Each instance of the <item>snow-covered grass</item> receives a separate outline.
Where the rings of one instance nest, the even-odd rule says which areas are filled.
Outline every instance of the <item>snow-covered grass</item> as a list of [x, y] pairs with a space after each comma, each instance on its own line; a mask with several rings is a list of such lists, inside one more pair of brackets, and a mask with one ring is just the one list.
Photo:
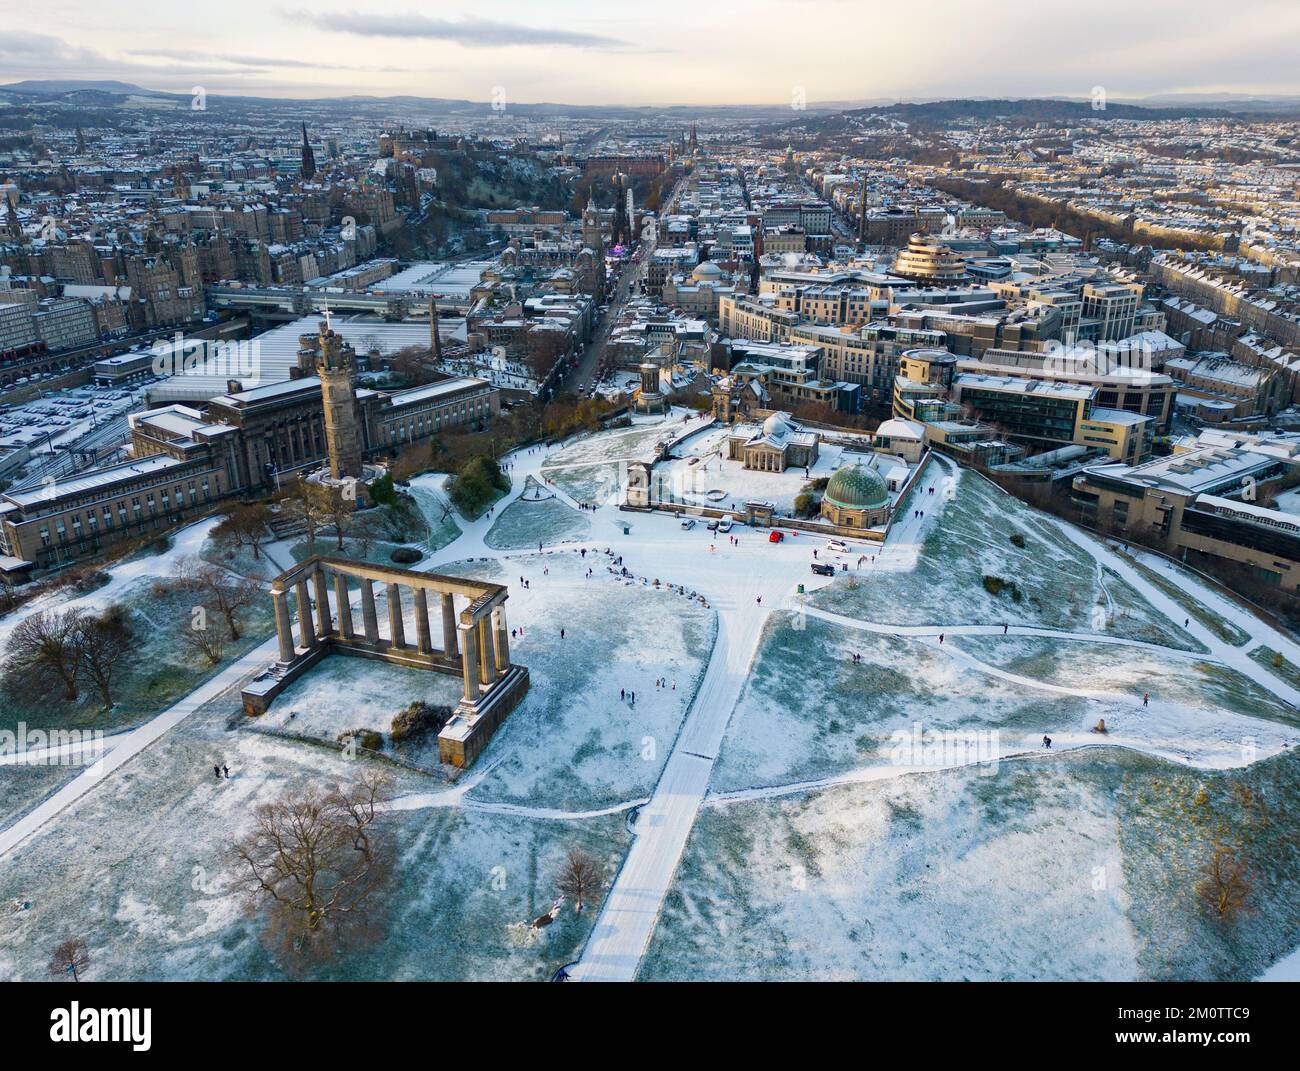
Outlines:
[[926, 730], [1000, 730], [1010, 747], [1083, 720], [1088, 704], [1083, 698], [1039, 692], [975, 673], [932, 644], [845, 629], [810, 616], [773, 615], [733, 717], [710, 785], [713, 792], [785, 784], [839, 775], [859, 767], [885, 763], [891, 734], [920, 722]]
[[696, 419], [695, 414], [676, 409], [662, 417], [640, 418], [630, 427], [619, 428], [576, 439], [546, 456], [541, 471], [543, 477], [551, 480], [576, 501], [593, 503], [618, 500], [621, 483], [621, 466], [630, 461], [653, 461], [657, 455], [659, 443], [669, 440], [688, 426], [682, 418]]
[[461, 530], [455, 519], [454, 510], [449, 508], [449, 501], [442, 488], [446, 475], [427, 475], [413, 479], [408, 489], [428, 529], [420, 541], [427, 552], [432, 553], [453, 542], [460, 535]]
[[[1156, 612], [1137, 592], [1115, 575], [1099, 569], [1092, 557], [1062, 536], [1051, 520], [1038, 515], [979, 476], [962, 471], [952, 501], [934, 502], [926, 510], [943, 508], [941, 520], [927, 531], [915, 569], [908, 572], [876, 572], [865, 578], [849, 575], [813, 592], [812, 605], [875, 622], [898, 624], [1012, 623], [1115, 634], [1192, 650], [1203, 649], [1199, 643]], [[985, 576], [1000, 578], [1005, 586], [999, 595], [986, 590]], [[1023, 549], [1012, 542], [1012, 535], [1025, 540]], [[919, 496], [915, 502], [925, 505], [928, 496]]]
[[1280, 653], [1265, 645], [1261, 645], [1249, 652], [1251, 658], [1294, 687], [1300, 689], [1300, 668], [1291, 663]]
[[[53, 695], [27, 704], [7, 697], [3, 708], [5, 728], [24, 721], [31, 728], [64, 728], [113, 730], [139, 724], [176, 702], [224, 665], [238, 658], [274, 631], [269, 599], [259, 600], [240, 614], [241, 639], [227, 644], [221, 662], [215, 666], [182, 639], [185, 631], [192, 626], [194, 608], [202, 601], [196, 593], [163, 577], [152, 581], [141, 577], [117, 592], [114, 603], [124, 608], [135, 633], [131, 651], [123, 657], [114, 676], [113, 692], [115, 703], [111, 710], [102, 710], [96, 690], [83, 684], [79, 700], [66, 704]], [[225, 628], [224, 621], [209, 612], [208, 623], [212, 628]]]
[[1223, 617], [1192, 596], [1189, 592], [1163, 575], [1149, 568], [1136, 558], [1133, 564], [1140, 574], [1183, 608], [1190, 618], [1199, 621], [1225, 642], [1239, 646], [1245, 644], [1250, 638], [1246, 631]]
[[339, 736], [353, 730], [373, 730], [384, 735], [384, 750], [423, 765], [433, 766], [438, 762], [437, 734], [427, 733], [395, 745], [390, 738], [392, 718], [415, 701], [454, 708], [463, 694], [460, 677], [433, 671], [421, 671], [356, 657], [338, 655], [325, 658], [280, 694], [265, 714], [245, 724], [254, 729], [270, 728], [320, 741], [325, 746], [338, 747]]
[[202, 545], [199, 556], [210, 563], [218, 565], [236, 574], [259, 581], [269, 580], [280, 572], [276, 564], [260, 548], [256, 556], [251, 547], [226, 543], [220, 543], [208, 538]]
[[[792, 798], [707, 805], [699, 818], [640, 975], [644, 979], [1118, 979], [1135, 974], [1136, 942], [1126, 916], [1130, 899], [1120, 864], [1119, 823], [1106, 793], [1047, 764], [1004, 765], [994, 778], [969, 769], [836, 788]], [[1101, 890], [1090, 884], [1099, 869], [1111, 879]]]
[[586, 539], [592, 526], [586, 515], [554, 497], [535, 499], [520, 497], [511, 503], [502, 511], [485, 537], [485, 544], [494, 549], [511, 550], [535, 547], [540, 543], [553, 544]]
[[[471, 562], [439, 567], [440, 572], [510, 584], [511, 595], [506, 607], [510, 626], [525, 632], [511, 641], [512, 659], [530, 669], [530, 691], [501, 727], [477, 763], [492, 766], [491, 773], [472, 792], [473, 798], [556, 808], [593, 809], [647, 796], [656, 782], [711, 651], [716, 624], [713, 612], [680, 594], [613, 578], [603, 553], [564, 550], [512, 558], [507, 563]], [[521, 575], [529, 581], [527, 589], [517, 582]]]
[[42, 801], [46, 797], [81, 772], [81, 766], [44, 765], [40, 766], [6, 765], [0, 768], [0, 828], [6, 827]]
[[1027, 637], [962, 636], [950, 641], [984, 661], [1025, 677], [1070, 688], [1123, 695], [1131, 705], [1148, 692], [1153, 709], [1169, 705], [1211, 712], [1232, 713], [1280, 722], [1291, 727], [1300, 727], [1300, 713], [1261, 687], [1230, 668], [1208, 662], [1163, 655], [1155, 651], [1135, 647]]
[[[641, 973], [641, 978], [841, 979], [1235, 979], [1255, 977], [1300, 941], [1300, 756], [1290, 752], [1248, 768], [1209, 774], [1131, 752], [1094, 750], [1003, 762], [993, 776], [973, 767], [836, 788], [779, 799], [712, 802], [701, 813]], [[1248, 914], [1224, 921], [1208, 910], [1198, 893], [1215, 840], [1245, 853], [1252, 875]]]
[[[54, 945], [73, 934], [90, 946], [90, 979], [276, 979], [285, 975], [260, 938], [261, 919], [248, 913], [229, 846], [249, 827], [256, 807], [291, 789], [350, 782], [367, 759], [350, 760], [320, 748], [252, 733], [230, 734], [224, 726], [239, 702], [233, 690], [134, 759], [0, 866], [0, 978], [41, 979]], [[569, 903], [553, 925], [538, 933], [524, 925], [552, 905], [555, 872], [567, 849], [580, 846], [614, 866], [628, 842], [621, 814], [574, 823], [446, 809], [396, 811], [379, 820], [392, 835], [398, 862], [390, 892], [375, 903], [378, 943], [332, 957], [305, 977], [334, 979], [447, 978], [540, 979], [577, 955], [599, 903], [578, 916]], [[395, 796], [428, 787], [428, 779], [390, 767]], [[227, 761], [232, 778], [214, 779], [211, 766]], [[30, 910], [9, 914], [14, 899], [31, 902]]]
[[392, 553], [400, 547], [408, 547], [424, 556], [426, 552], [424, 547], [417, 544], [396, 544], [384, 541], [371, 541], [368, 545], [356, 540], [345, 538], [343, 550], [338, 548], [336, 539], [322, 537], [312, 541], [304, 539], [295, 543], [288, 550], [295, 562], [300, 562], [314, 556], [339, 557], [360, 562], [388, 565], [394, 564]]

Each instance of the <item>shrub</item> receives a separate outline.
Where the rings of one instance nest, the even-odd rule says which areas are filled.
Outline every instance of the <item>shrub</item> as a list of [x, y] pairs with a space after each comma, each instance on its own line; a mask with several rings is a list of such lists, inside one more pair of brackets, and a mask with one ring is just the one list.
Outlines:
[[368, 486], [370, 497], [374, 503], [382, 505], [389, 505], [397, 503], [398, 497], [391, 474], [386, 473], [371, 482]]
[[469, 459], [460, 467], [450, 489], [450, 498], [465, 516], [476, 517], [482, 513], [498, 494], [510, 490], [510, 481], [501, 471], [496, 461], [484, 455], [477, 455]]
[[1019, 603], [1023, 600], [1023, 594], [1015, 583], [998, 576], [986, 574], [983, 578], [983, 585], [986, 591], [995, 597], [999, 597], [1004, 591], [1008, 592], [1014, 602]]
[[1011, 543], [1018, 548], [1023, 549], [1026, 545], [1026, 541], [1024, 535], [1019, 532], [1013, 532], [1009, 538]]
[[346, 746], [350, 739], [359, 747], [375, 751], [381, 750], [383, 746], [383, 734], [373, 729], [351, 729], [339, 734], [337, 739], [340, 744]]
[[452, 715], [452, 708], [445, 706], [435, 706], [418, 699], [396, 715], [392, 720], [390, 728], [390, 738], [394, 743], [429, 733], [435, 733], [441, 730]]

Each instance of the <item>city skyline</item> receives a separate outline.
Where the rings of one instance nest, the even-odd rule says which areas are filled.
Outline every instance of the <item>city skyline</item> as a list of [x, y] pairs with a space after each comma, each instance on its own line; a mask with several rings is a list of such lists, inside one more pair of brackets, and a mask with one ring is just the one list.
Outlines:
[[508, 1], [437, 15], [418, 12], [406, 0], [306, 11], [288, 3], [272, 8], [234, 0], [220, 20], [168, 5], [17, 0], [11, 30], [0, 31], [0, 83], [34, 79], [116, 79], [158, 91], [188, 93], [197, 84], [214, 93], [296, 98], [403, 95], [528, 103], [628, 106], [842, 104], [913, 98], [1090, 96], [1100, 86], [1112, 100], [1169, 94], [1300, 95], [1293, 59], [1300, 41], [1300, 12], [1294, 5], [1265, 0], [1241, 8], [1210, 37], [1200, 31], [1209, 5], [1156, 2], [1138, 9], [1112, 0], [1084, 7], [1055, 3], [1032, 10], [941, 4], [926, 17], [944, 24], [943, 35], [922, 34], [912, 11], [867, 9], [839, 0], [809, 0], [798, 5], [759, 3], [741, 20], [672, 0], [649, 11], [627, 3], [607, 4], [598, 13], [569, 0], [548, 4], [544, 20], [531, 6]]

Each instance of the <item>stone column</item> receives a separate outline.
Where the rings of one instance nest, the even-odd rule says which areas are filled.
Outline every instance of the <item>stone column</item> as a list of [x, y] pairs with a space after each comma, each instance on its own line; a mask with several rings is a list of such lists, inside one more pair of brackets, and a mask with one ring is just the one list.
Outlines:
[[295, 649], [290, 612], [287, 600], [287, 593], [283, 592], [272, 591], [271, 595], [275, 614], [277, 635], [279, 646], [279, 661], [283, 663], [292, 662], [295, 656]]
[[333, 577], [340, 638], [346, 640], [352, 639], [354, 635], [347, 578], [344, 574], [335, 572]]
[[483, 616], [476, 624], [479, 632], [478, 641], [481, 659], [481, 678], [484, 685], [489, 686], [495, 681], [497, 676], [495, 650], [491, 618], [490, 614]]
[[365, 639], [371, 643], [379, 642], [373, 580], [363, 577], [361, 582], [363, 625]]
[[302, 643], [304, 647], [312, 648], [316, 647], [316, 638], [312, 622], [312, 614], [306, 579], [298, 581], [295, 586]]
[[420, 655], [431, 655], [432, 651], [426, 589], [417, 586], [414, 590], [414, 602], [415, 620], [417, 632], [417, 645]]
[[509, 636], [504, 605], [500, 605], [493, 609], [493, 622], [495, 634], [496, 650], [496, 659], [498, 672], [503, 675], [509, 670], [510, 664]]
[[457, 629], [454, 605], [454, 597], [452, 593], [442, 592], [441, 598], [443, 633], [444, 656], [450, 659], [458, 656], [459, 650], [457, 639]]
[[387, 603], [391, 646], [395, 649], [406, 647], [403, 614], [400, 593], [401, 587], [396, 583], [387, 583]]
[[313, 576], [315, 594], [317, 606], [317, 622], [320, 635], [322, 639], [328, 636], [333, 630], [333, 626], [329, 598], [327, 577], [323, 568], [318, 568]]
[[461, 628], [462, 669], [464, 684], [464, 697], [467, 702], [476, 703], [480, 694], [478, 645], [477, 640], [478, 634], [477, 627], [472, 624]]

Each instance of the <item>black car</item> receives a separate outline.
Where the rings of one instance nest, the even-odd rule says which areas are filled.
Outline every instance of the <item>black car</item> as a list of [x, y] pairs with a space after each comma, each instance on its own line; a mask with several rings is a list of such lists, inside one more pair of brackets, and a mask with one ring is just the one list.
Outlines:
[[825, 576], [834, 576], [836, 572], [835, 567], [828, 563], [815, 562], [811, 564], [811, 569], [814, 574]]

